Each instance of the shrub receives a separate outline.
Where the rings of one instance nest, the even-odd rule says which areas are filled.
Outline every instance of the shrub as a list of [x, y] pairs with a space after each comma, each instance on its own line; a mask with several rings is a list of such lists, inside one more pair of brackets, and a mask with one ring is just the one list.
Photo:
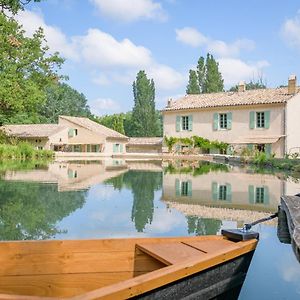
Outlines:
[[293, 169], [295, 172], [300, 173], [300, 164], [298, 164], [294, 166]]

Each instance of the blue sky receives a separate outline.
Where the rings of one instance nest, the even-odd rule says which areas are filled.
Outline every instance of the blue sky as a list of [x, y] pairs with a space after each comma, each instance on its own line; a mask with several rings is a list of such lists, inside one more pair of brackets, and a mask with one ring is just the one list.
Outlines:
[[243, 2], [236, 0], [221, 1], [179, 0], [46, 0], [39, 3], [34, 3], [27, 6], [25, 11], [17, 16], [29, 36], [40, 26], [43, 27], [51, 51], [59, 51], [66, 59], [62, 73], [70, 76], [69, 84], [76, 89], [85, 94], [93, 112], [98, 115], [108, 114], [131, 110], [133, 105], [132, 84], [139, 69], [143, 69], [155, 81], [157, 109], [164, 107], [169, 97], [175, 98], [185, 94], [189, 68], [194, 68], [200, 55], [205, 56], [207, 52], [212, 53], [218, 61], [224, 78], [226, 89], [240, 81], [262, 76], [270, 88], [287, 83], [287, 79], [290, 74], [300, 75], [300, 5], [299, 1], [252, 0]]

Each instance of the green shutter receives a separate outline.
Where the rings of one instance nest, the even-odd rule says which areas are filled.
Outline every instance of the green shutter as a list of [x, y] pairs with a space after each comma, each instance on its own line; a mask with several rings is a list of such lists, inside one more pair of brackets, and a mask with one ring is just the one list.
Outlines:
[[269, 198], [270, 198], [269, 194], [269, 190], [268, 186], [264, 186], [264, 203], [265, 205], [269, 205]]
[[217, 182], [212, 182], [212, 199], [214, 200], [218, 200], [218, 186]]
[[266, 111], [264, 112], [265, 122], [265, 127], [263, 128], [269, 129], [270, 125], [270, 111]]
[[255, 145], [251, 144], [247, 144], [247, 146], [248, 150], [252, 151], [254, 147], [253, 146]]
[[234, 149], [233, 145], [229, 145], [226, 150], [226, 154], [229, 155], [233, 155], [234, 153]]
[[272, 153], [272, 144], [265, 144], [265, 152], [268, 157], [270, 157]]
[[69, 137], [74, 137], [75, 133], [75, 130], [73, 129], [69, 129], [68, 134]]
[[194, 116], [190, 115], [188, 117], [188, 130], [191, 131], [193, 130], [193, 117]]
[[227, 114], [227, 129], [230, 130], [232, 129], [232, 113], [230, 112], [228, 113]]
[[123, 144], [120, 144], [120, 152], [123, 153]]
[[178, 178], [176, 178], [175, 182], [175, 186], [176, 196], [178, 196], [179, 197], [181, 193], [180, 192], [180, 182]]
[[213, 116], [213, 130], [218, 130], [218, 125], [219, 117], [218, 113], [214, 113]]
[[116, 153], [117, 151], [117, 145], [115, 144], [113, 144], [113, 153]]
[[89, 143], [87, 146], [87, 152], [91, 152], [91, 145]]
[[190, 198], [192, 195], [192, 181], [190, 180], [187, 181], [188, 187], [188, 193], [187, 193]]
[[95, 145], [95, 152], [99, 152], [100, 145]]
[[249, 185], [248, 188], [248, 199], [250, 204], [254, 204], [255, 202], [254, 186], [253, 185]]
[[181, 125], [180, 127], [181, 124], [180, 125], [181, 118], [180, 116], [176, 116], [176, 132], [179, 132], [181, 128]]
[[254, 129], [255, 127], [255, 113], [256, 112], [252, 111], [250, 113], [250, 121], [249, 125], [250, 129]]
[[226, 200], [230, 202], [231, 202], [232, 198], [232, 193], [231, 184], [226, 183]]

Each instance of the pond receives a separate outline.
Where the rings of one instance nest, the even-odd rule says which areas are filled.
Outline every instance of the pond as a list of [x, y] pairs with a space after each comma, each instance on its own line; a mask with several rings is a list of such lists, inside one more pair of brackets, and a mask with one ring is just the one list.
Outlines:
[[[26, 164], [16, 164], [0, 165], [0, 240], [49, 239], [79, 239], [102, 238], [200, 235], [219, 234], [221, 229], [241, 227], [244, 222], [253, 221], [276, 211], [282, 194], [293, 195], [300, 192], [300, 183], [298, 179], [287, 174], [267, 172], [199, 161], [153, 161], [117, 160], [109, 159], [98, 161], [83, 161], [57, 162], [42, 165]], [[239, 299], [300, 299], [300, 263], [296, 260], [290, 244], [281, 244], [277, 237], [277, 221], [272, 221], [266, 224], [257, 225], [254, 229], [260, 233], [260, 239], [240, 295]]]

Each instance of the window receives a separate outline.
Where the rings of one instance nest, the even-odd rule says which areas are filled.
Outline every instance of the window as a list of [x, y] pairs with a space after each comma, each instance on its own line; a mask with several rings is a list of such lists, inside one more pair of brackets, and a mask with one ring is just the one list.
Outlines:
[[265, 113], [263, 112], [256, 112], [256, 127], [259, 128], [265, 128]]
[[182, 196], [187, 197], [191, 197], [192, 195], [192, 182], [189, 180], [185, 181], [181, 181], [177, 178], [175, 181], [175, 188], [176, 196], [180, 197]]
[[257, 144], [256, 147], [257, 151], [261, 152], [265, 152], [265, 147], [266, 149], [265, 144]]
[[218, 200], [222, 200], [226, 201], [227, 199], [227, 186], [225, 185], [219, 185], [219, 191]]
[[188, 183], [186, 180], [185, 182], [181, 182], [181, 196], [188, 196]]
[[265, 193], [264, 187], [256, 187], [255, 202], [256, 203], [264, 203]]
[[221, 114], [219, 114], [219, 128], [222, 129], [227, 129], [227, 114], [223, 113]]
[[182, 130], [189, 130], [189, 117], [187, 116], [182, 116], [181, 121], [181, 126]]
[[78, 134], [78, 129], [74, 129], [74, 136], [77, 136]]

